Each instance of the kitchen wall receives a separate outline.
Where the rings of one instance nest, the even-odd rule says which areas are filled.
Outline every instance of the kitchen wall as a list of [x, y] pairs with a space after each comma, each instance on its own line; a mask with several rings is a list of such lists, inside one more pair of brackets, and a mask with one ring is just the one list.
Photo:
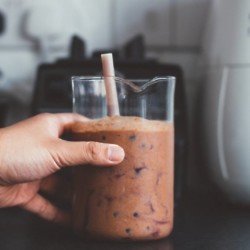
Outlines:
[[[11, 122], [24, 118], [27, 114], [32, 92], [37, 67], [40, 63], [53, 61], [59, 57], [67, 56], [70, 39], [73, 34], [80, 35], [87, 43], [87, 54], [90, 55], [94, 49], [106, 49], [122, 46], [125, 42], [138, 33], [142, 33], [145, 38], [148, 57], [156, 57], [159, 61], [179, 64], [183, 67], [188, 100], [189, 120], [190, 128], [193, 128], [193, 122], [196, 93], [201, 71], [200, 63], [203, 32], [205, 28], [209, 6], [212, 0], [125, 0], [97, 0], [93, 1], [85, 0], [0, 0], [0, 13], [3, 17], [4, 23], [0, 39], [0, 96], [5, 96], [13, 100], [13, 116]], [[194, 137], [190, 129], [190, 140]], [[192, 153], [190, 158], [192, 162]]]
[[153, 56], [164, 62], [174, 62], [180, 64], [185, 71], [185, 75], [188, 86], [187, 90], [193, 92], [193, 85], [197, 75], [197, 64], [199, 60], [202, 36], [206, 19], [209, 0], [158, 0], [154, 1], [148, 0], [97, 0], [93, 1], [83, 0], [35, 0], [0, 0], [0, 11], [4, 18], [4, 29], [0, 37], [0, 52], [1, 88], [19, 89], [15, 94], [22, 102], [28, 102], [31, 91], [37, 65], [44, 61], [52, 61], [59, 57], [67, 54], [70, 38], [73, 34], [77, 34], [84, 38], [87, 44], [87, 51], [89, 55], [96, 48], [109, 48], [115, 46], [120, 46], [126, 41], [138, 33], [145, 34], [148, 56]]

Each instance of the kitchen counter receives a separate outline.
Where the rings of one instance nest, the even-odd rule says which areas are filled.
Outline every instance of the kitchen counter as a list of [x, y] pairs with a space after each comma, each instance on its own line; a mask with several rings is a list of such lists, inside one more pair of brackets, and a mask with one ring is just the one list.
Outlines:
[[176, 209], [175, 224], [174, 230], [170, 237], [162, 240], [156, 241], [132, 243], [98, 242], [84, 242], [76, 236], [68, 229], [44, 221], [29, 213], [17, 208], [5, 209], [0, 209], [0, 249], [3, 250], [51, 250], [82, 249], [93, 250], [91, 249], [112, 250], [118, 249], [121, 250], [148, 250], [152, 249], [157, 250], [196, 249], [200, 249], [204, 250], [209, 249], [218, 250], [242, 249], [250, 249], [250, 208], [236, 207], [226, 203], [220, 198], [214, 198], [213, 195], [204, 195], [188, 195], [185, 199]]

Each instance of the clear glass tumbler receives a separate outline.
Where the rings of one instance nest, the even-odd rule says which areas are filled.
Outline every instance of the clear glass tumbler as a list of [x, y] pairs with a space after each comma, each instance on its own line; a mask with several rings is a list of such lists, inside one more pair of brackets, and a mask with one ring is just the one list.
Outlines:
[[76, 124], [72, 130], [74, 140], [94, 141], [117, 144], [125, 149], [125, 160], [116, 166], [107, 168], [92, 166], [75, 168], [74, 173], [73, 220], [75, 230], [83, 237], [91, 237], [99, 239], [128, 240], [145, 240], [162, 238], [170, 234], [173, 226], [173, 188], [174, 172], [173, 165], [174, 143], [174, 126], [173, 122], [175, 78], [171, 76], [157, 77], [151, 80], [128, 80], [117, 78], [112, 78], [116, 85], [119, 106], [120, 116], [107, 117], [107, 110], [104, 77], [72, 77], [73, 99], [73, 111], [93, 119], [88, 122]]

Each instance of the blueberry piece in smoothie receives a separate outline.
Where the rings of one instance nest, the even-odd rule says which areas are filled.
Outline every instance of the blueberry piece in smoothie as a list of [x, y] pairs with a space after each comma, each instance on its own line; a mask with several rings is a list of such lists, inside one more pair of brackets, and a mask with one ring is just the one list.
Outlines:
[[145, 149], [147, 145], [145, 144], [147, 143], [141, 143], [140, 146], [140, 148]]
[[113, 217], [116, 217], [114, 218], [118, 217], [119, 213], [120, 212], [117, 211], [113, 212]]
[[130, 137], [129, 135], [129, 140], [132, 141], [132, 142], [136, 140], [136, 135], [131, 135]]
[[157, 230], [151, 234], [154, 238], [158, 238], [160, 234], [160, 232], [161, 231]]
[[139, 213], [138, 212], [134, 212], [133, 215], [133, 217], [139, 217]]
[[141, 171], [147, 168], [146, 166], [141, 166], [143, 167], [135, 167], [134, 170], [136, 174], [137, 175], [138, 175], [142, 172]]

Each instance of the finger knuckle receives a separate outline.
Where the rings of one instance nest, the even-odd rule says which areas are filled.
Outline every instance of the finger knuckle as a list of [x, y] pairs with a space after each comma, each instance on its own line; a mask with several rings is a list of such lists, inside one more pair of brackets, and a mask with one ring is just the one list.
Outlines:
[[87, 145], [87, 150], [88, 160], [91, 161], [97, 161], [102, 158], [103, 158], [103, 147], [101, 143], [95, 142], [88, 142]]
[[52, 118], [52, 114], [48, 113], [43, 113], [38, 115], [37, 114], [37, 118], [41, 119], [42, 120], [48, 121]]

